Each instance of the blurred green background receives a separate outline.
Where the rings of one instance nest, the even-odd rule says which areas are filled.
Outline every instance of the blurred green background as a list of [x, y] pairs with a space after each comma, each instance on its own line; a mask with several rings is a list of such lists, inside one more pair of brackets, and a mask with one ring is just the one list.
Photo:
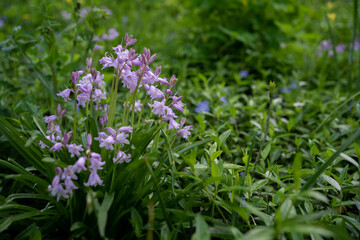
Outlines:
[[[19, 113], [25, 111], [36, 111], [40, 102], [46, 107], [52, 102], [47, 99], [55, 100], [54, 89], [70, 81], [71, 71], [84, 68], [85, 58], [91, 56], [97, 61], [103, 54], [119, 44], [125, 33], [133, 34], [138, 40], [137, 50], [147, 46], [158, 55], [157, 63], [163, 66], [163, 72], [177, 75], [184, 86], [191, 86], [193, 77], [200, 74], [206, 77], [214, 77], [216, 81], [225, 85], [239, 85], [241, 76], [240, 72], [244, 70], [252, 76], [248, 79], [258, 79], [266, 82], [270, 80], [276, 81], [278, 86], [285, 86], [291, 83], [305, 81], [312, 87], [322, 89], [330, 87], [336, 87], [346, 91], [354, 89], [358, 78], [359, 55], [355, 44], [355, 51], [351, 51], [352, 42], [356, 43], [357, 31], [354, 30], [353, 1], [317, 1], [277, 0], [273, 1], [261, 0], [229, 0], [219, 1], [213, 0], [201, 1], [197, 0], [99, 1], [9, 1], [0, 1], [0, 22], [1, 26], [0, 39], [1, 57], [0, 84], [1, 114], [10, 115], [9, 107]], [[94, 42], [104, 34], [108, 34], [110, 29], [115, 29], [119, 35], [110, 40]], [[319, 50], [323, 40], [331, 42], [334, 49]], [[340, 44], [344, 44], [344, 50], [340, 52], [335, 49]]]

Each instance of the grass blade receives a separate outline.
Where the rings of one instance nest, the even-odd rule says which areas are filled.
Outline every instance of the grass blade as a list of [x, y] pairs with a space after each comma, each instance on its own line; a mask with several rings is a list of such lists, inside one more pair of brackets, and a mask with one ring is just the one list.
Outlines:
[[304, 186], [301, 191], [303, 191], [307, 190], [315, 184], [317, 179], [326, 169], [326, 168], [330, 166], [338, 156], [360, 136], [360, 129], [358, 129], [334, 154], [318, 169], [315, 173], [307, 182]]

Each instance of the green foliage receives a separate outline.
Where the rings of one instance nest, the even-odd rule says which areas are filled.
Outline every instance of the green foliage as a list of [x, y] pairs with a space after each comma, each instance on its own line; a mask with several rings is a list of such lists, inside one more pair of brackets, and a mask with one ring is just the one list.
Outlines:
[[[191, 0], [123, 1], [33, 1], [0, 2], [2, 26], [0, 36], [0, 235], [6, 239], [106, 239], [212, 239], [360, 239], [359, 211], [360, 207], [359, 128], [360, 111], [358, 82], [359, 78], [359, 49], [351, 48], [359, 34], [356, 1], [271, 1], [257, 0], [195, 1]], [[132, 156], [132, 163], [114, 167], [111, 161], [105, 164], [103, 177], [106, 188], [82, 188], [70, 198], [58, 201], [49, 195], [48, 188], [55, 174], [54, 167], [64, 167], [72, 161], [63, 151], [52, 154], [39, 148], [39, 140], [49, 144], [41, 117], [51, 114], [58, 101], [58, 86], [71, 84], [71, 71], [83, 68], [86, 57], [93, 57], [95, 64], [103, 54], [121, 41], [119, 37], [109, 41], [93, 41], [113, 27], [122, 35], [127, 32], [139, 37], [140, 46], [148, 46], [159, 55], [165, 73], [176, 73], [179, 77], [180, 92], [187, 105], [184, 113], [193, 126], [192, 134], [187, 143], [178, 141], [175, 133], [168, 133], [156, 123], [142, 127], [133, 135], [129, 150]], [[64, 124], [73, 123], [79, 128], [84, 127], [95, 137], [99, 131], [96, 116], [87, 116], [79, 119], [66, 118]], [[113, 122], [122, 114], [116, 111], [122, 103], [111, 100]], [[197, 104], [205, 100], [209, 102], [209, 111], [195, 112]], [[322, 40], [332, 40], [331, 50], [318, 52]], [[338, 52], [335, 47], [342, 43], [346, 46], [344, 53]], [[76, 136], [80, 143], [86, 144], [86, 134]], [[91, 147], [100, 152], [99, 144], [95, 141]], [[273, 81], [276, 86], [268, 89], [268, 81]], [[273, 99], [269, 116], [269, 94]], [[103, 45], [103, 50], [94, 49], [95, 44]], [[65, 106], [73, 112], [73, 102]], [[248, 76], [240, 75], [241, 70], [247, 70]], [[107, 72], [105, 79], [111, 79], [112, 73]], [[108, 93], [111, 89], [111, 83], [107, 82]], [[113, 14], [107, 14], [106, 8], [111, 9]], [[113, 95], [123, 97], [122, 92]]]

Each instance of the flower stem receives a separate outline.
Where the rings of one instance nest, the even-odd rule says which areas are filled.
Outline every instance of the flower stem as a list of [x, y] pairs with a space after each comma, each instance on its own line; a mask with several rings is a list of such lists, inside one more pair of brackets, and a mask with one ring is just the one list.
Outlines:
[[[138, 120], [137, 125], [138, 128], [141, 120], [141, 119], [143, 111], [143, 108], [141, 108]], [[143, 105], [144, 105], [148, 97], [148, 95], [146, 95], [144, 101], [143, 100]]]
[[[108, 121], [108, 126], [111, 127], [113, 126], [114, 119], [115, 117], [116, 105], [118, 84], [121, 77], [121, 73], [125, 65], [124, 63], [124, 65], [117, 73], [115, 79], [115, 85], [113, 89], [112, 90], [110, 103]], [[114, 82], [113, 83], [114, 85]]]
[[122, 125], [126, 125], [127, 121], [127, 112], [129, 108], [128, 101], [129, 103], [129, 99], [131, 92], [131, 91], [130, 89], [126, 98], [125, 105], [124, 104], [123, 118], [122, 116], [123, 120]]
[[76, 85], [75, 87], [75, 91], [74, 95], [75, 93], [74, 106], [74, 118], [73, 133], [73, 140], [75, 144], [76, 142], [76, 134], [77, 128], [76, 130], [77, 124], [77, 111], [76, 100], [77, 96]]
[[[134, 127], [134, 121], [135, 105], [136, 96], [140, 83], [141, 79], [142, 79], [144, 71], [146, 66], [144, 66], [142, 70], [139, 78], [137, 82], [137, 83], [133, 96], [131, 105], [132, 107], [131, 122], [131, 126]], [[131, 134], [131, 138], [132, 138], [134, 130], [133, 132], [132, 130]]]

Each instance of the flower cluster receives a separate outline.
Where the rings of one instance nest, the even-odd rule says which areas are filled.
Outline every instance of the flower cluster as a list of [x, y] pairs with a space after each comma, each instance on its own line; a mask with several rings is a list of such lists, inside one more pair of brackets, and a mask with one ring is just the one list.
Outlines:
[[60, 127], [61, 118], [66, 114], [66, 109], [61, 109], [61, 105], [59, 103], [57, 111], [57, 115], [53, 115], [47, 116], [44, 117], [45, 123], [47, 123], [47, 129], [46, 133], [49, 134], [44, 137], [54, 144], [51, 148], [42, 141], [40, 139], [39, 143], [42, 149], [46, 148], [50, 148], [50, 152], [51, 151], [55, 152], [60, 150], [63, 146], [67, 146], [68, 141], [71, 136], [72, 132], [66, 133], [63, 136]]
[[[102, 106], [101, 104], [101, 99], [106, 99], [106, 93], [102, 91], [102, 86], [106, 83], [103, 81], [104, 75], [95, 69], [91, 69], [91, 73], [89, 73], [82, 77], [83, 78], [79, 81], [80, 76], [86, 72], [82, 71], [73, 72], [72, 77], [72, 82], [74, 85], [74, 89], [70, 89], [68, 88], [57, 94], [58, 96], [62, 97], [66, 101], [71, 100], [69, 97], [71, 93], [75, 93], [77, 104], [85, 108], [87, 104], [92, 101], [96, 104], [96, 109], [100, 109], [104, 108], [106, 111], [106, 105]], [[90, 70], [92, 60], [88, 58], [87, 63], [87, 68], [89, 72]]]
[[[88, 147], [87, 156], [82, 156], [76, 161], [74, 165], [70, 165], [63, 169], [56, 167], [56, 175], [53, 180], [51, 185], [48, 186], [48, 190], [50, 191], [52, 196], [57, 196], [57, 200], [59, 200], [61, 196], [67, 198], [72, 195], [72, 190], [79, 189], [72, 180], [78, 180], [76, 173], [89, 170], [90, 174], [89, 175], [88, 182], [83, 184], [86, 186], [93, 186], [102, 185], [102, 181], [99, 176], [97, 172], [98, 170], [102, 170], [105, 163], [102, 160], [100, 154], [90, 151], [90, 147], [92, 142], [92, 138], [90, 134], [88, 134], [87, 139], [88, 143]], [[63, 180], [63, 182], [60, 181]]]
[[[174, 110], [182, 112], [184, 111], [184, 105], [181, 101], [182, 97], [174, 94], [172, 90], [178, 80], [174, 75], [169, 80], [160, 77], [161, 71], [161, 66], [157, 66], [154, 71], [150, 68], [150, 64], [155, 60], [157, 54], [151, 55], [150, 50], [145, 48], [143, 54], [137, 54], [134, 49], [128, 47], [134, 44], [137, 41], [133, 37], [126, 34], [124, 40], [125, 45], [121, 44], [113, 48], [115, 51], [116, 57], [106, 55], [99, 60], [102, 65], [102, 69], [112, 67], [118, 72], [124, 88], [128, 88], [132, 94], [142, 88], [146, 89], [146, 93], [153, 102], [147, 104], [151, 108], [151, 112], [159, 117], [164, 121], [168, 121], [168, 129], [179, 129], [178, 133], [185, 138], [191, 134], [187, 131], [192, 128], [189, 126], [182, 128], [184, 124], [178, 123], [175, 119], [179, 117], [174, 112]], [[137, 101], [135, 104], [135, 111], [140, 111], [141, 102]], [[160, 88], [162, 86], [166, 86], [166, 90], [161, 92]], [[134, 70], [133, 66], [138, 66], [138, 68]], [[129, 104], [125, 103], [123, 104], [126, 106]]]
[[[325, 53], [323, 52], [327, 53], [328, 56], [333, 56], [334, 54], [332, 41], [330, 40], [324, 40], [319, 44], [318, 49], [318, 55], [321, 56]], [[343, 43], [341, 43], [337, 45], [336, 44], [335, 49], [336, 53], [341, 54], [343, 54], [344, 53], [346, 49], [346, 45]], [[359, 49], [360, 45], [358, 38], [357, 40], [356, 38], [354, 44], [351, 43], [349, 47], [349, 49], [354, 49], [355, 51]]]
[[[74, 101], [74, 130], [62, 135], [61, 127], [61, 120], [66, 112], [59, 103], [57, 115], [45, 116], [45, 122], [49, 125], [46, 138], [53, 143], [52, 148], [42, 141], [38, 142], [43, 149], [48, 148], [51, 152], [66, 151], [74, 164], [63, 168], [56, 168], [56, 175], [48, 188], [52, 196], [68, 198], [79, 186], [72, 181], [78, 179], [77, 173], [88, 175], [88, 180], [84, 186], [97, 186], [103, 184], [97, 170], [102, 170], [107, 161], [103, 161], [100, 154], [92, 151], [91, 146], [93, 138], [89, 133], [86, 140], [82, 139], [82, 144], [78, 144], [76, 140], [76, 129], [78, 112], [76, 108], [85, 108], [87, 117], [96, 115], [100, 124], [94, 139], [99, 142], [99, 147], [108, 152], [107, 156], [116, 164], [129, 163], [131, 159], [131, 154], [125, 152], [124, 146], [130, 144], [130, 136], [133, 132], [133, 118], [135, 112], [141, 112], [144, 106], [149, 106], [152, 113], [158, 116], [160, 121], [167, 122], [167, 129], [176, 129], [176, 134], [188, 139], [192, 126], [185, 126], [186, 118], [181, 118], [179, 122], [175, 121], [178, 117], [175, 113], [176, 111], [183, 112], [184, 105], [181, 101], [182, 97], [173, 93], [173, 89], [177, 82], [176, 76], [172, 76], [169, 81], [165, 78], [160, 78], [161, 66], [156, 67], [154, 71], [150, 68], [150, 64], [155, 60], [157, 54], [151, 55], [150, 50], [144, 49], [144, 54], [137, 54], [133, 48], [127, 48], [135, 43], [136, 39], [126, 34], [123, 43], [114, 48], [116, 57], [105, 55], [100, 61], [102, 69], [111, 67], [115, 68], [114, 81], [112, 92], [112, 97], [116, 97], [117, 83], [120, 79], [123, 87], [128, 89], [132, 96], [132, 100], [126, 100], [123, 105], [125, 112], [133, 111], [131, 125], [126, 124], [127, 120], [123, 120], [122, 127], [114, 128], [115, 124], [110, 121], [110, 117], [114, 117], [114, 104], [116, 107], [116, 98], [110, 98], [110, 108], [106, 105], [106, 94], [103, 89], [105, 85], [103, 74], [91, 67], [93, 59], [87, 59], [86, 66], [86, 71], [77, 71], [72, 73], [72, 79], [73, 87], [64, 90], [57, 94], [66, 101]], [[141, 89], [150, 101], [147, 105], [136, 98]], [[97, 112], [88, 114], [89, 107]], [[167, 86], [165, 92], [159, 89], [163, 86]]]
[[117, 130], [112, 129], [114, 128], [108, 127], [106, 128], [109, 135], [104, 132], [99, 132], [99, 137], [94, 138], [94, 139], [99, 141], [100, 143], [100, 147], [103, 147], [108, 150], [114, 150], [113, 144], [119, 144], [122, 146], [125, 144], [130, 144], [130, 143], [127, 138], [130, 136], [126, 133], [131, 133], [132, 131], [132, 127], [130, 126], [123, 126], [125, 127], [121, 127]]
[[[115, 30], [117, 29], [112, 28], [110, 30], [109, 28], [108, 34], [106, 33], [102, 34], [101, 37], [97, 37], [93, 38], [93, 41], [97, 43], [98, 42], [106, 41], [110, 41], [116, 39], [119, 35], [119, 33]], [[100, 50], [104, 49], [104, 46], [96, 44], [94, 46], [94, 50]]]
[[205, 101], [202, 101], [198, 103], [196, 109], [195, 107], [195, 111], [196, 113], [205, 112], [209, 112], [210, 110], [209, 106], [209, 102], [207, 100], [203, 100]]

